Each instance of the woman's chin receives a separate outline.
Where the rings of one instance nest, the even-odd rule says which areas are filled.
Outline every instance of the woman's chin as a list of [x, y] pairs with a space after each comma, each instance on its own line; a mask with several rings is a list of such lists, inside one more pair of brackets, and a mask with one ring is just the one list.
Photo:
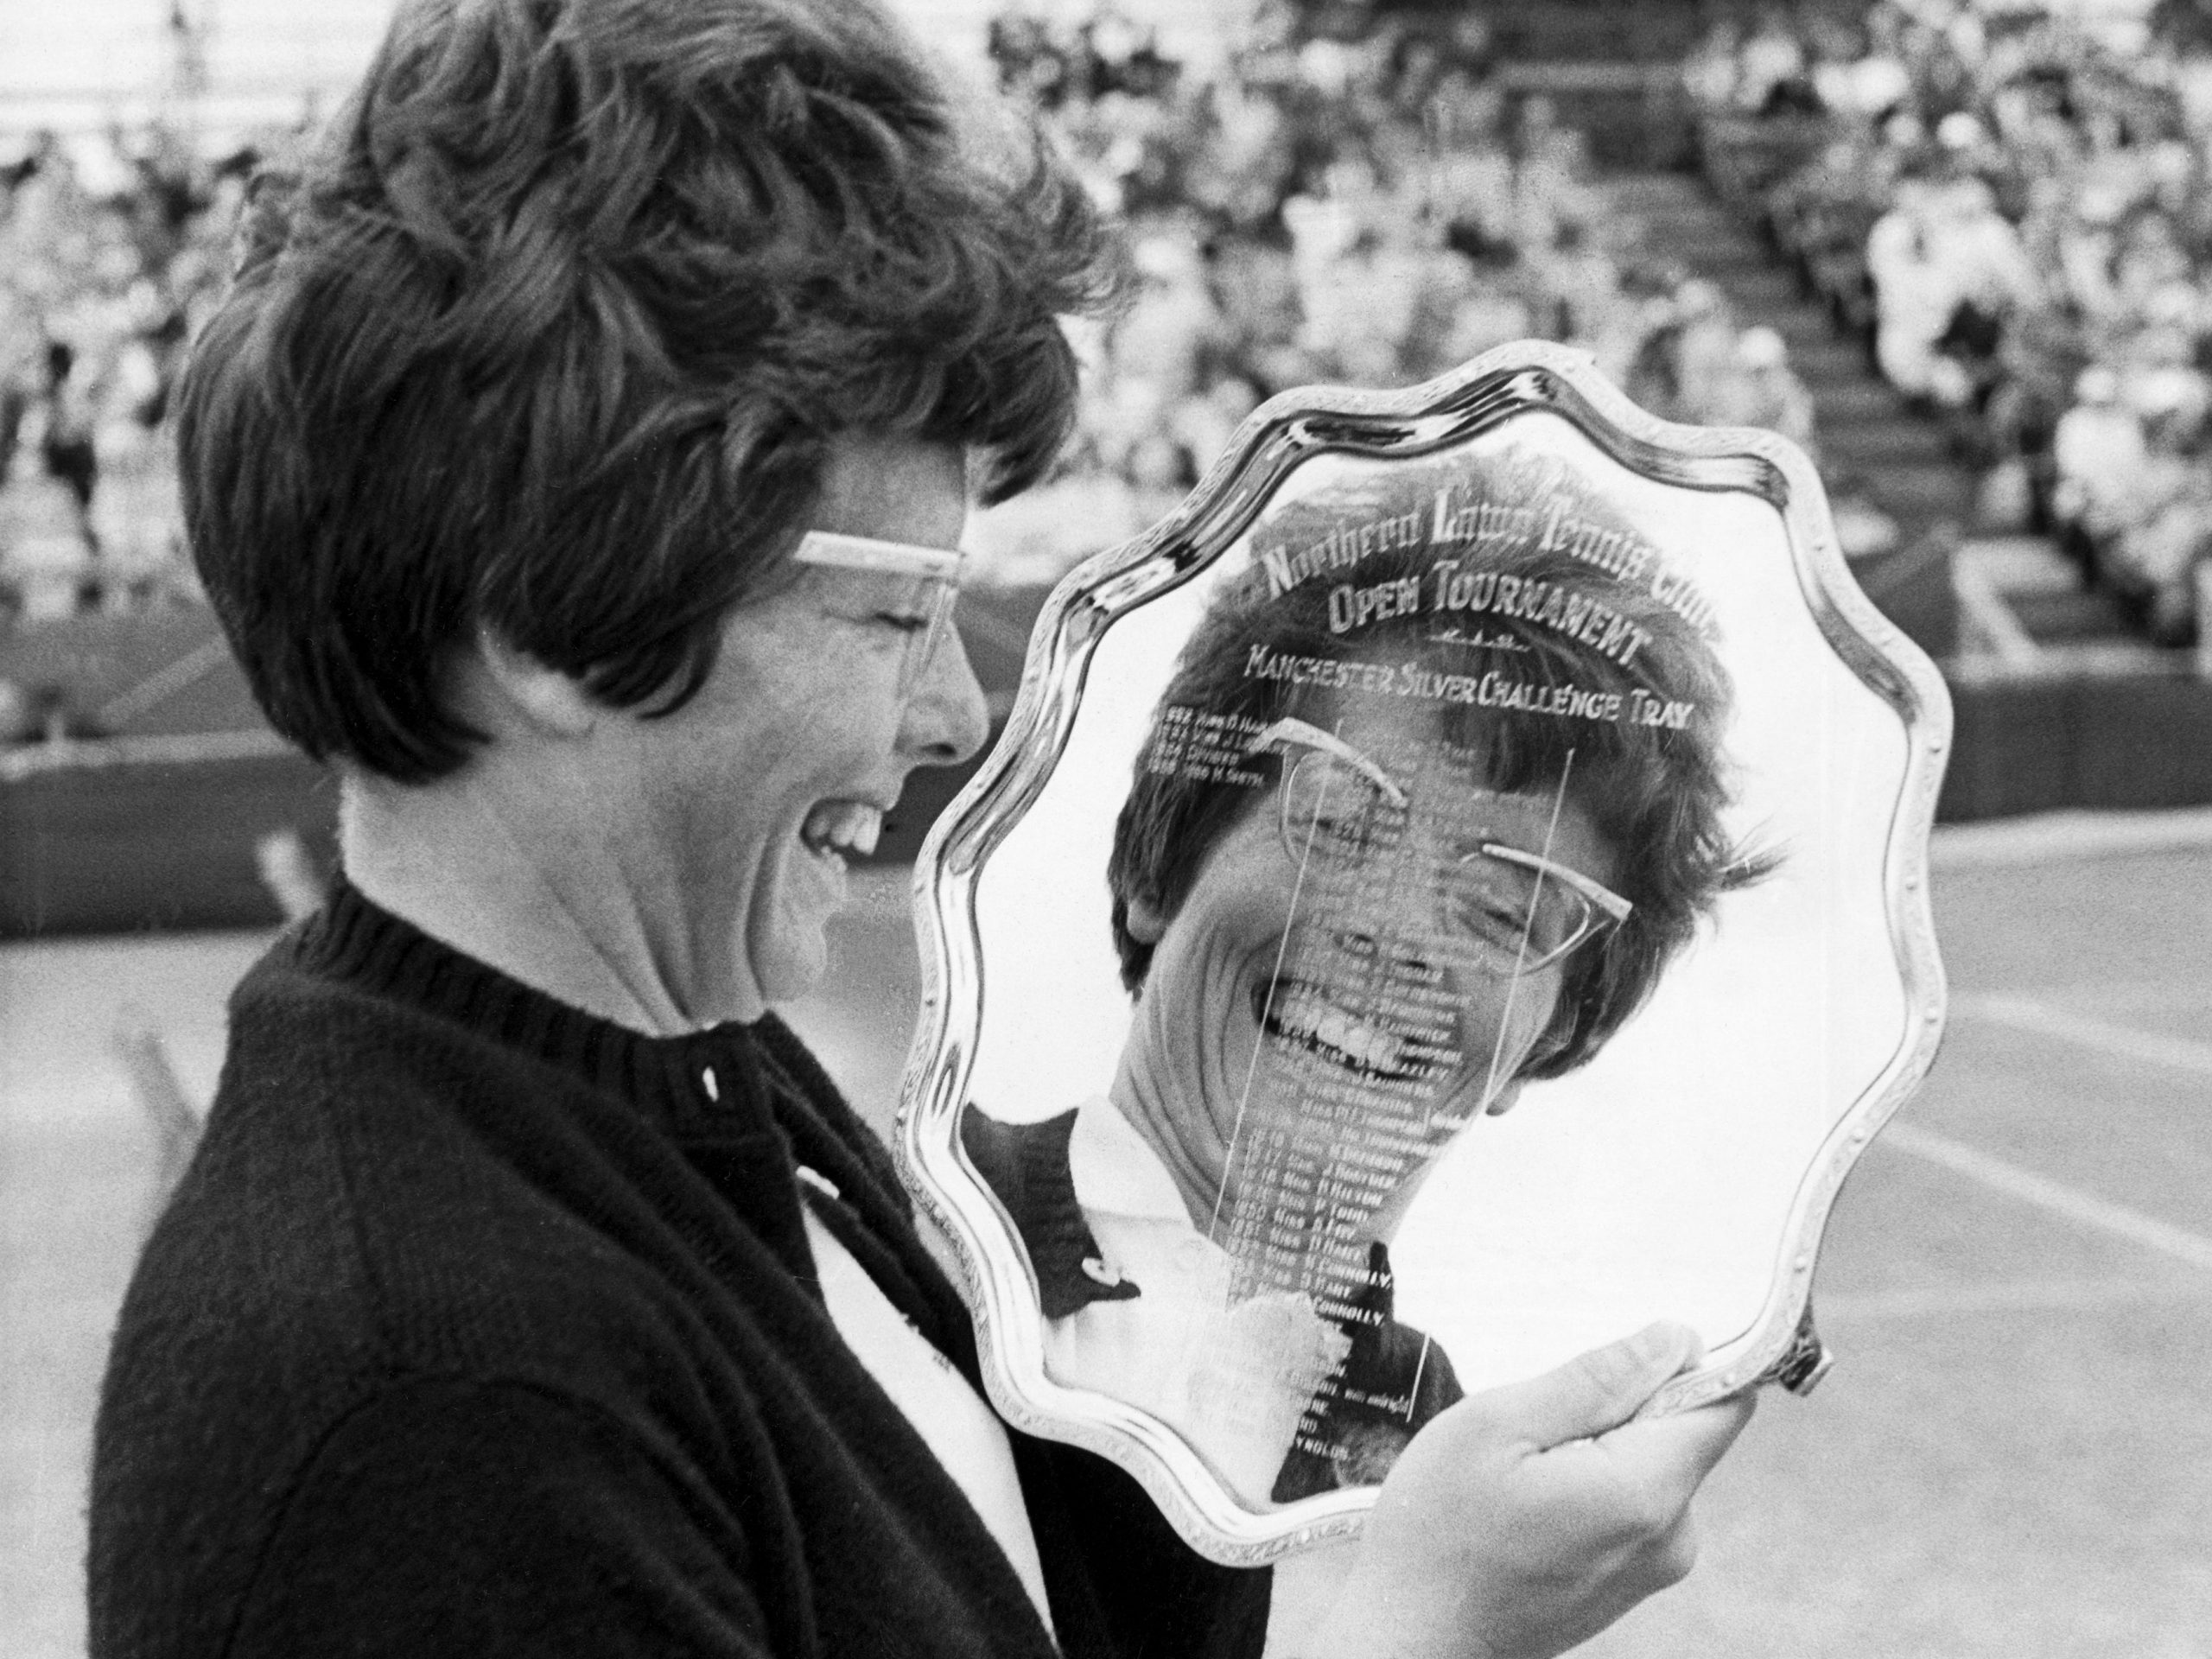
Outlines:
[[817, 990], [827, 976], [829, 962], [828, 929], [834, 918], [848, 906], [850, 883], [843, 860], [801, 849], [787, 857], [766, 892], [757, 893], [746, 931], [746, 966], [762, 1004], [772, 1006], [804, 998]]
[[829, 958], [825, 920], [810, 924], [785, 925], [774, 930], [770, 938], [758, 942], [748, 954], [751, 976], [760, 1002], [769, 1007], [802, 1000], [818, 990], [827, 975]]

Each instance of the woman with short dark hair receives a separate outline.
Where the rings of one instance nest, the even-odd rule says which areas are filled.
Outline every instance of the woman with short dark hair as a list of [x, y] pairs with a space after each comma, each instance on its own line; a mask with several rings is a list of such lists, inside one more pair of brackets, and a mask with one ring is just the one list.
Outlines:
[[275, 725], [308, 752], [410, 783], [452, 772], [474, 738], [442, 687], [446, 657], [480, 627], [582, 680], [611, 707], [673, 709], [704, 682], [727, 613], [771, 580], [818, 493], [829, 443], [841, 432], [868, 431], [975, 451], [986, 505], [1034, 483], [1073, 424], [1076, 367], [1057, 319], [1099, 306], [1114, 287], [1112, 246], [1077, 185], [1008, 130], [972, 130], [891, 21], [872, 6], [431, 3], [404, 9], [361, 90], [300, 177], [257, 187], [233, 289], [194, 347], [178, 415], [190, 536], [208, 591]]
[[[1008, 1431], [981, 1398], [967, 1311], [920, 1237], [887, 1154], [772, 1008], [822, 977], [828, 925], [912, 769], [971, 755], [987, 734], [982, 697], [950, 622], [965, 510], [1033, 481], [1069, 428], [1076, 375], [1058, 320], [1111, 291], [1110, 247], [1075, 181], [1024, 141], [979, 131], [872, 0], [419, 0], [407, 6], [322, 152], [253, 212], [237, 287], [200, 340], [179, 400], [188, 531], [202, 578], [269, 719], [340, 778], [344, 875], [321, 909], [283, 936], [233, 995], [228, 1058], [203, 1141], [144, 1251], [117, 1329], [96, 1435], [88, 1569], [94, 1654], [1065, 1655], [1258, 1653], [1269, 1624], [1270, 1574], [1213, 1567], [1184, 1548], [1134, 1482], [1090, 1454]], [[1610, 1429], [1684, 1362], [1684, 1339], [1663, 1332], [1462, 1420], [1454, 1452], [1379, 1513], [1357, 1592], [1312, 1651], [1370, 1650], [1366, 1600], [1390, 1606], [1406, 1649], [1534, 1656], [1595, 1627], [1686, 1567], [1682, 1506], [1743, 1420], [1738, 1408], [1615, 1431], [1636, 1477], [1593, 1484], [1578, 1455], [1534, 1452], [1528, 1415]]]

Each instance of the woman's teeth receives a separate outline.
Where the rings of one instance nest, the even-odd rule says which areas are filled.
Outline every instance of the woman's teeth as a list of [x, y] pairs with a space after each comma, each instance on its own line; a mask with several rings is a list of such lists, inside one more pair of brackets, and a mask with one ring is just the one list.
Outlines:
[[871, 855], [877, 844], [884, 817], [880, 809], [861, 802], [837, 800], [818, 803], [808, 814], [801, 828], [801, 841], [815, 854], [844, 859]]
[[1412, 1079], [1427, 1076], [1434, 1068], [1427, 1046], [1390, 1028], [1337, 1006], [1311, 986], [1278, 982], [1268, 996], [1261, 1016], [1263, 1027], [1277, 1036], [1361, 1070], [1386, 1077]]

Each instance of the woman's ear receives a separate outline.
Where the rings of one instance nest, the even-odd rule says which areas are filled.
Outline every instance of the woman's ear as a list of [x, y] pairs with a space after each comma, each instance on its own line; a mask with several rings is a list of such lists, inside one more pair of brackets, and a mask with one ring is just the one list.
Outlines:
[[547, 736], [579, 737], [589, 734], [602, 711], [578, 680], [507, 643], [488, 628], [479, 628], [464, 659], [463, 678], [473, 683], [475, 702], [495, 725], [514, 720]]
[[1129, 935], [1144, 945], [1157, 945], [1166, 931], [1168, 919], [1149, 899], [1133, 896], [1128, 901], [1125, 917], [1125, 925]]
[[1532, 1069], [1553, 1060], [1571, 1045], [1576, 1023], [1571, 1016], [1558, 1018], [1538, 1038], [1512, 1077], [1499, 1089], [1483, 1109], [1484, 1116], [1499, 1116], [1512, 1109]]

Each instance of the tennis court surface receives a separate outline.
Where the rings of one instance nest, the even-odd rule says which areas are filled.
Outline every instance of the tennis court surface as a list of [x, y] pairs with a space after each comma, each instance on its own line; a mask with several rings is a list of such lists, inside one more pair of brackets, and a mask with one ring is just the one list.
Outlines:
[[[1816, 1309], [1838, 1366], [1810, 1400], [1771, 1397], [1700, 1502], [1705, 1555], [1697, 1573], [1585, 1649], [1600, 1659], [2204, 1659], [2212, 1655], [2212, 822], [2171, 816], [2126, 827], [1946, 831], [1934, 888], [1953, 1001], [1948, 1035], [1929, 1086], [1865, 1157], [1841, 1198], [1821, 1260]], [[159, 1151], [115, 1035], [141, 1025], [159, 1032], [188, 1094], [206, 1097], [220, 1057], [222, 997], [263, 941], [224, 934], [0, 947], [0, 1652], [22, 1659], [81, 1654], [82, 1506], [92, 1409], [107, 1334], [150, 1199]], [[795, 1016], [866, 1109], [881, 1114], [894, 1093], [915, 980], [904, 919], [905, 871], [878, 872], [838, 941], [836, 982]]]

